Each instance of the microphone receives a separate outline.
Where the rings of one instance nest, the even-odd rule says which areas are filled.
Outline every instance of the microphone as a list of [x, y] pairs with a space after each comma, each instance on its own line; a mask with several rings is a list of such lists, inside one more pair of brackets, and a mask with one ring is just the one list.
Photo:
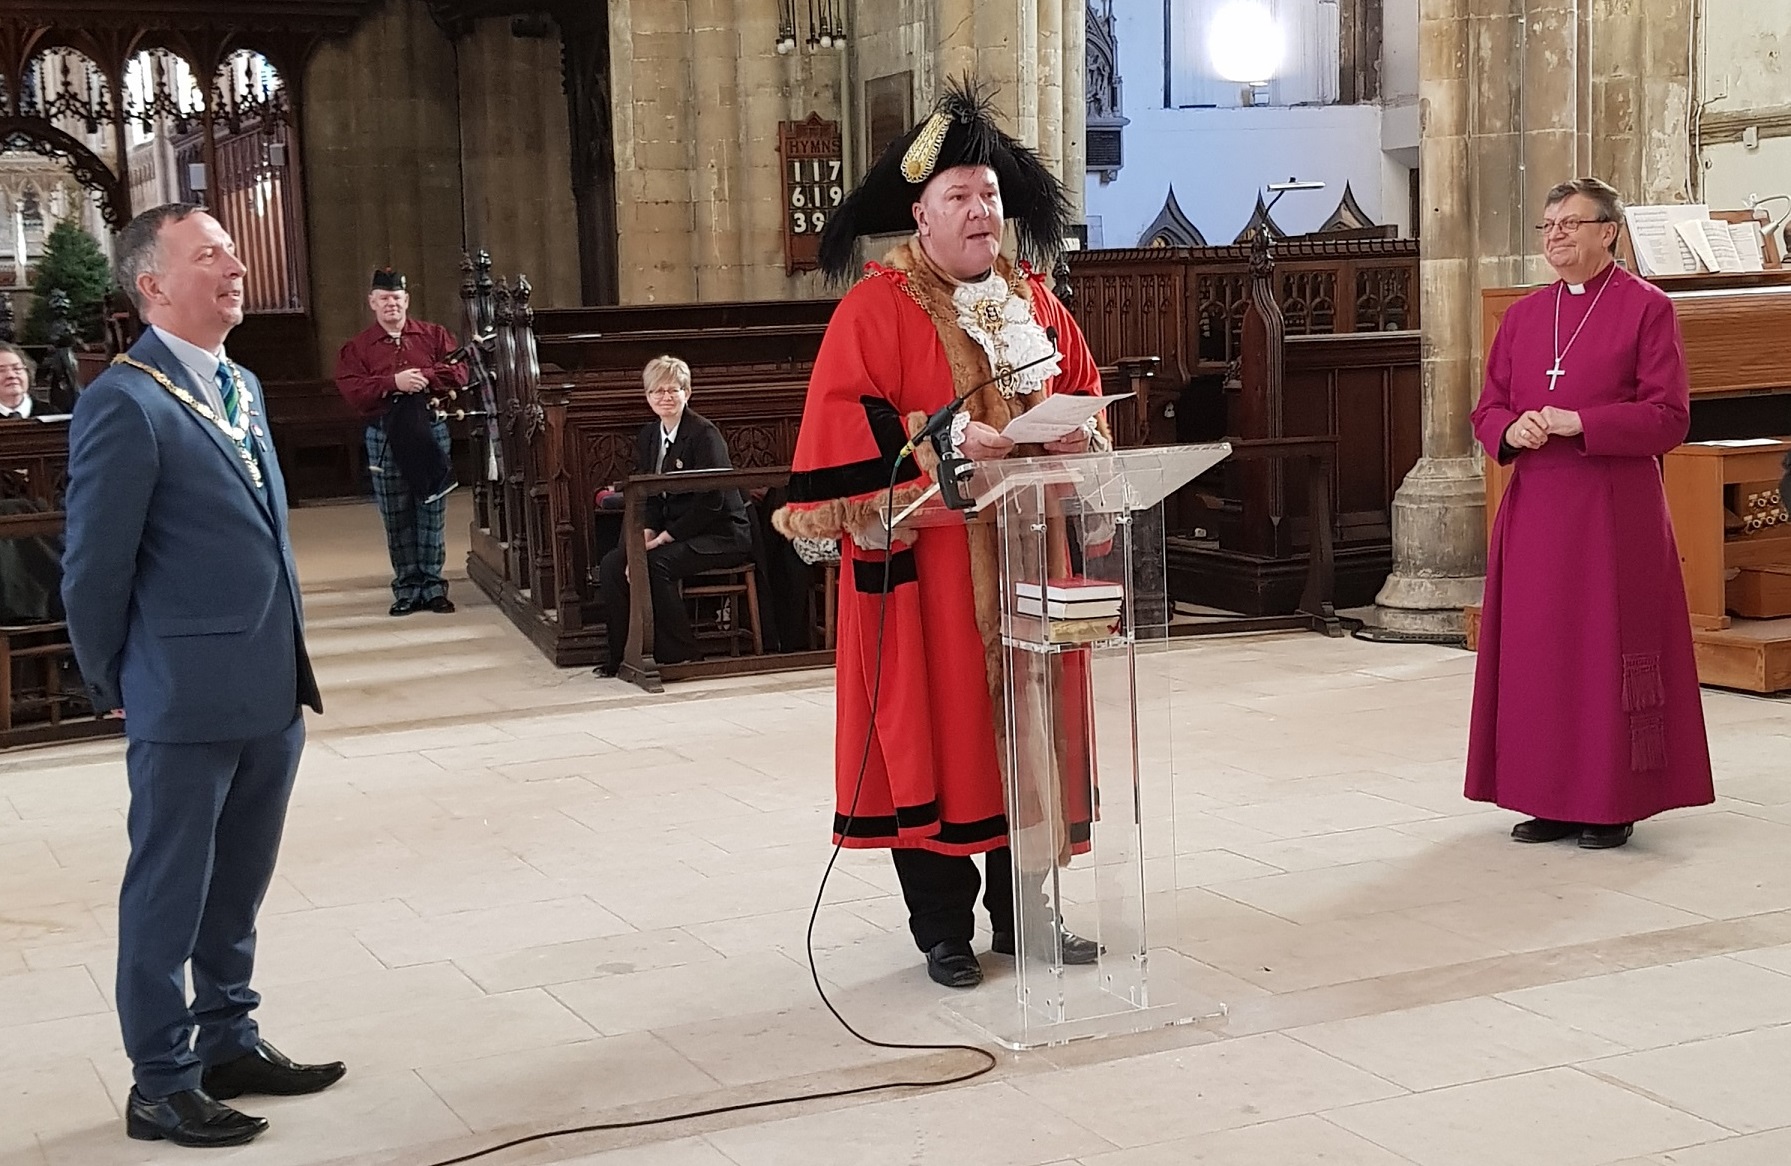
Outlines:
[[954, 415], [967, 401], [969, 397], [982, 388], [1027, 369], [1046, 362], [1061, 355], [1057, 347], [1058, 331], [1053, 327], [1048, 327], [1044, 330], [1051, 345], [1051, 353], [1009, 370], [1006, 374], [998, 374], [970, 388], [930, 416], [925, 424], [903, 448], [898, 455], [898, 461], [912, 454], [921, 442], [934, 439], [948, 428]]

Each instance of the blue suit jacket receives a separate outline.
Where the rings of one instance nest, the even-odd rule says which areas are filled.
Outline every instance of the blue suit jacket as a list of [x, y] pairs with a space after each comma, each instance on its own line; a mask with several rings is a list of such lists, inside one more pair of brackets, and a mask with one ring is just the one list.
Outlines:
[[[139, 369], [114, 364], [80, 394], [71, 423], [63, 593], [71, 641], [96, 710], [126, 709], [126, 736], [144, 741], [195, 742], [248, 739], [288, 727], [302, 702], [321, 712], [321, 703], [305, 647], [296, 569], [291, 555], [283, 480], [268, 436], [260, 384], [246, 369], [242, 372], [252, 400], [249, 424], [266, 485], [258, 490], [231, 439]], [[191, 374], [153, 332], [146, 330], [129, 354], [203, 401]]]

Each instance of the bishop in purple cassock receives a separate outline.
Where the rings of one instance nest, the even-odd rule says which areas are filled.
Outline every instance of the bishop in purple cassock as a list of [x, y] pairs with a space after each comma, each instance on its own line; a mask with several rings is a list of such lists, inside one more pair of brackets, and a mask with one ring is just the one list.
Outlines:
[[1551, 190], [1544, 225], [1544, 252], [1560, 279], [1509, 307], [1489, 353], [1484, 388], [1471, 420], [1480, 443], [1513, 471], [1491, 535], [1467, 761], [1466, 795], [1533, 816], [1512, 831], [1518, 841], [1543, 842], [1575, 836], [1588, 849], [1623, 845], [1635, 822], [1669, 809], [1711, 803], [1714, 791], [1684, 588], [1661, 478], [1660, 458], [1687, 436], [1690, 384], [1677, 321], [1668, 295], [1617, 266], [1611, 256], [1623, 209], [1614, 189], [1586, 178]]

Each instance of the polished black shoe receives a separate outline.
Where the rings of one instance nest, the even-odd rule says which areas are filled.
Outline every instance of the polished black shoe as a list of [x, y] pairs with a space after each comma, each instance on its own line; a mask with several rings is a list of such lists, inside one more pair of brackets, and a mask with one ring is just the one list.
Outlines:
[[1524, 843], [1543, 843], [1557, 841], [1578, 834], [1583, 830], [1581, 824], [1540, 818], [1532, 818], [1519, 823], [1512, 829], [1511, 836], [1516, 841]]
[[444, 594], [428, 600], [423, 604], [429, 611], [440, 614], [450, 614], [455, 612], [456, 608], [452, 601]]
[[201, 1087], [214, 1098], [229, 1099], [248, 1094], [287, 1096], [316, 1093], [334, 1084], [346, 1074], [345, 1064], [338, 1062], [315, 1065], [295, 1064], [266, 1041], [261, 1041], [255, 1050], [230, 1061], [205, 1069]]
[[148, 1099], [134, 1086], [129, 1095], [126, 1114], [127, 1134], [132, 1139], [148, 1141], [166, 1140], [180, 1146], [197, 1147], [222, 1147], [240, 1145], [252, 1141], [268, 1128], [267, 1120], [245, 1114], [215, 1099], [203, 1089], [180, 1091], [158, 1099]]
[[[1065, 930], [1061, 934], [1062, 959], [1065, 966], [1095, 964], [1104, 949], [1096, 942]], [[1015, 933], [999, 931], [992, 934], [991, 951], [997, 955], [1014, 956], [1016, 949]]]
[[389, 615], [396, 617], [409, 615], [419, 610], [417, 603], [413, 600], [407, 599], [397, 599], [389, 609]]
[[1580, 833], [1579, 846], [1585, 849], [1608, 849], [1620, 847], [1626, 844], [1633, 832], [1633, 824], [1624, 823], [1612, 825], [1586, 825]]
[[973, 988], [983, 981], [983, 972], [969, 943], [962, 941], [945, 940], [927, 950], [926, 957], [928, 974], [936, 982], [949, 988], [962, 989]]

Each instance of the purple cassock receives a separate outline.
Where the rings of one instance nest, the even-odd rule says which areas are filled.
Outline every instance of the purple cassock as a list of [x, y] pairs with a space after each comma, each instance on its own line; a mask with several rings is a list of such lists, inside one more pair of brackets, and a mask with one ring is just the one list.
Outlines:
[[[1689, 420], [1689, 379], [1675, 312], [1666, 293], [1612, 265], [1578, 291], [1559, 281], [1510, 306], [1489, 353], [1484, 389], [1471, 421], [1480, 443], [1513, 470], [1490, 540], [1466, 773], [1466, 796], [1544, 819], [1599, 825], [1630, 823], [1669, 809], [1712, 803], [1714, 790], [1683, 583], [1658, 460], [1686, 437]], [[1551, 405], [1580, 413], [1583, 435], [1551, 438], [1540, 450], [1513, 450], [1502, 437], [1521, 413]]]

